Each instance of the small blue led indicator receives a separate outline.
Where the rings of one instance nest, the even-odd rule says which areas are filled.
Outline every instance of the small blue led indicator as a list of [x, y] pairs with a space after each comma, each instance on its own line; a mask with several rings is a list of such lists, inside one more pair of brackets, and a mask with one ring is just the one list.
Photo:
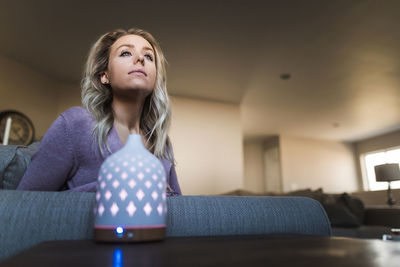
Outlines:
[[123, 234], [124, 230], [122, 227], [117, 227], [116, 229], [116, 233], [120, 235]]

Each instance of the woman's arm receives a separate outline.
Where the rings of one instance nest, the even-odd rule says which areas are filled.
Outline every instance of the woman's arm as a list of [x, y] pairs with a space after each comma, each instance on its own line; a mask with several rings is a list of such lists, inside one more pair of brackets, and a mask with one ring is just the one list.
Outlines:
[[67, 123], [61, 114], [53, 123], [42, 139], [38, 151], [33, 155], [32, 160], [19, 185], [16, 190], [27, 190], [58, 191], [63, 186], [74, 170], [74, 168], [76, 161], [74, 154], [74, 150]]
[[171, 164], [169, 179], [168, 184], [170, 188], [171, 191], [167, 190], [167, 195], [170, 196], [178, 196], [182, 195], [181, 190], [179, 185], [175, 168], [174, 164]]

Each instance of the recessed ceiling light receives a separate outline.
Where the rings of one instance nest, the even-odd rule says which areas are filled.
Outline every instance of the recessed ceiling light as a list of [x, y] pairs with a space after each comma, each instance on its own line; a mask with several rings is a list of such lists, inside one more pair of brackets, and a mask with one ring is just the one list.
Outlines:
[[281, 75], [280, 73], [280, 78], [283, 80], [289, 80], [291, 78], [291, 74], [289, 73], [282, 73]]

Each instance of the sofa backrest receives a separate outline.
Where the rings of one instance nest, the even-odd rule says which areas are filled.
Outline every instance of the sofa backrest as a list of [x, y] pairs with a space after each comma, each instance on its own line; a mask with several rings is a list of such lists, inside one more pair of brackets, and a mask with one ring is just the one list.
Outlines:
[[[297, 197], [242, 197], [220, 196], [181, 196], [167, 198], [168, 211], [167, 216], [167, 236], [195, 236], [293, 234], [320, 235], [329, 236], [331, 232], [329, 221], [324, 210], [318, 202], [309, 198]], [[91, 239], [93, 236], [95, 193], [22, 191], [8, 190], [0, 190], [0, 248], [0, 260], [43, 241], [54, 240]]]

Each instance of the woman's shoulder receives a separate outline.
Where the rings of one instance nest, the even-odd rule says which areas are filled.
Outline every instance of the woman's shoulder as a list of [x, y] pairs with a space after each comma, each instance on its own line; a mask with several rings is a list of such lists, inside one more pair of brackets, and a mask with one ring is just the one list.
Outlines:
[[75, 106], [68, 109], [61, 114], [60, 117], [63, 117], [67, 122], [72, 123], [80, 123], [93, 122], [93, 116], [83, 107], [79, 106]]
[[93, 127], [94, 120], [92, 115], [83, 107], [77, 106], [75, 106], [70, 108], [63, 112], [60, 116], [65, 122], [68, 128], [70, 128], [72, 131], [77, 130], [82, 130], [88, 128], [88, 129]]
[[86, 118], [91, 117], [91, 116], [87, 110], [83, 107], [79, 106], [75, 106], [69, 108], [62, 113], [61, 114], [65, 119], [72, 120], [81, 120]]

